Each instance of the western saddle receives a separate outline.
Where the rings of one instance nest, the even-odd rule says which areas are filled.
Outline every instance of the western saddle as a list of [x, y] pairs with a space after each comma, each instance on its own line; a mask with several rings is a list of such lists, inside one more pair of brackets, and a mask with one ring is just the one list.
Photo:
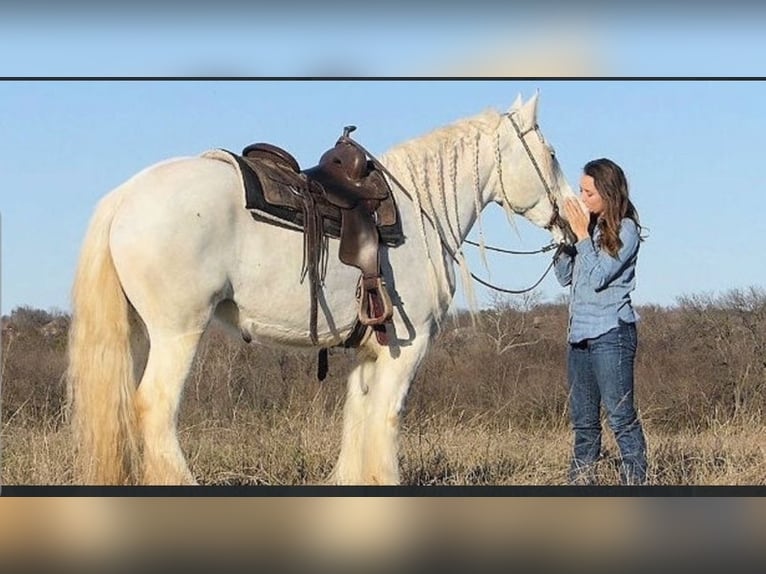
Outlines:
[[[392, 303], [380, 271], [379, 249], [381, 243], [393, 247], [404, 242], [401, 225], [389, 184], [375, 162], [368, 160], [366, 151], [348, 136], [356, 126], [346, 126], [336, 144], [322, 155], [317, 166], [302, 170], [294, 157], [284, 149], [269, 143], [255, 143], [244, 148], [241, 156], [235, 156], [239, 163], [245, 182], [247, 208], [253, 210], [253, 217], [266, 216], [271, 221], [304, 232], [304, 248], [301, 281], [308, 275], [310, 283], [310, 337], [317, 344], [317, 293], [326, 271], [326, 236], [340, 238], [339, 259], [345, 264], [356, 267], [362, 272], [355, 290], [358, 302], [357, 327], [349, 340], [343, 344], [348, 347], [357, 344], [368, 327], [372, 327], [380, 344], [387, 344], [385, 324], [392, 317]], [[326, 373], [326, 348], [320, 355], [320, 380], [324, 378], [322, 370]]]

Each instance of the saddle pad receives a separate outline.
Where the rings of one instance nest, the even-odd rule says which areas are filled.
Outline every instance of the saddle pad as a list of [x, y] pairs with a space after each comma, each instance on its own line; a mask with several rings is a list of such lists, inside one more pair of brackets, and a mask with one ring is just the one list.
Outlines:
[[[202, 154], [203, 157], [225, 161], [234, 167], [239, 175], [244, 188], [245, 206], [255, 219], [265, 220], [297, 231], [304, 231], [302, 204], [299, 196], [289, 191], [290, 183], [278, 169], [270, 169], [265, 161], [257, 173], [245, 157], [224, 149], [215, 149]], [[397, 246], [405, 242], [400, 220], [393, 199], [382, 203], [378, 210], [379, 219], [390, 224], [378, 225], [381, 244], [391, 247]], [[341, 210], [332, 204], [317, 201], [317, 209], [322, 216], [323, 230], [326, 235], [339, 239], [341, 228]]]

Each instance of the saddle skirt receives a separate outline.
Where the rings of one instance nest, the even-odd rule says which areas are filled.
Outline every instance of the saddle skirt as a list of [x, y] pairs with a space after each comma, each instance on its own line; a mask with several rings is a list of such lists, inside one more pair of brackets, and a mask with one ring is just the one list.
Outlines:
[[[342, 208], [330, 201], [325, 194], [325, 187], [316, 179], [306, 177], [305, 172], [285, 170], [286, 162], [281, 162], [277, 156], [270, 157], [266, 154], [244, 156], [225, 150], [216, 150], [230, 156], [238, 165], [245, 192], [245, 206], [255, 219], [263, 219], [299, 231], [305, 231], [303, 202], [297, 190], [300, 186], [308, 186], [314, 198], [317, 211], [321, 217], [323, 232], [329, 237], [340, 238], [341, 230]], [[375, 210], [375, 218], [381, 244], [394, 248], [405, 241], [393, 194], [389, 193], [379, 204]], [[380, 179], [387, 186], [384, 177], [377, 170], [370, 173], [370, 178]]]

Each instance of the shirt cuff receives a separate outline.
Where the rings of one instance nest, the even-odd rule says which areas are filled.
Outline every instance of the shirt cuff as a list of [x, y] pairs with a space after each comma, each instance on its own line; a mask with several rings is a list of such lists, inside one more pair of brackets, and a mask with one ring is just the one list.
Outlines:
[[575, 247], [578, 253], [582, 254], [588, 251], [594, 251], [593, 245], [592, 241], [590, 237], [587, 237], [575, 243]]

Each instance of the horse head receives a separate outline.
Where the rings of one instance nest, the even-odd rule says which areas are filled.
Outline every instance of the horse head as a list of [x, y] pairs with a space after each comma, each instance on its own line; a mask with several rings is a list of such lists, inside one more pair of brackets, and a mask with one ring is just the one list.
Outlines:
[[563, 200], [568, 197], [576, 197], [560, 168], [553, 146], [545, 139], [538, 122], [539, 91], [526, 102], [522, 102], [520, 94], [505, 114], [498, 130], [497, 141], [498, 185], [494, 186], [494, 201], [502, 206], [509, 215], [513, 213], [521, 215], [534, 224], [551, 232], [555, 242], [572, 241], [573, 235], [563, 215]]

